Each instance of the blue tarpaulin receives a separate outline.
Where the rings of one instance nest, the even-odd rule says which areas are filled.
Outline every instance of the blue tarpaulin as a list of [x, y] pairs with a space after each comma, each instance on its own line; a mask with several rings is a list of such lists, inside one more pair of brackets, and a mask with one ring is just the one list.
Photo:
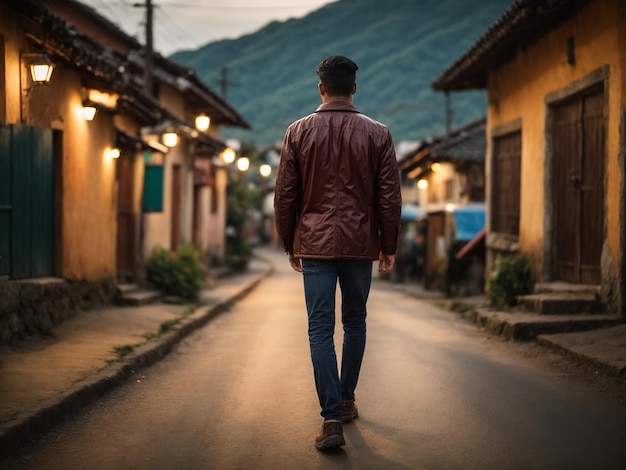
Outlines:
[[401, 212], [401, 218], [404, 220], [416, 220], [423, 216], [426, 213], [420, 209], [418, 205], [409, 203], [407, 203], [402, 205]]
[[454, 218], [456, 229], [456, 240], [465, 241], [473, 239], [481, 230], [485, 225], [485, 205], [481, 204], [476, 204], [454, 209]]

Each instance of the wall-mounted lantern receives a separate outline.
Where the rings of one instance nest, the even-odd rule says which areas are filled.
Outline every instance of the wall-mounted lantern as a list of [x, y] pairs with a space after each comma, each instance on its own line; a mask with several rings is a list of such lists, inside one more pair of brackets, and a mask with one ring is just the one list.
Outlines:
[[109, 151], [109, 156], [110, 158], [115, 159], [119, 158], [121, 154], [121, 150], [118, 148], [111, 148]]
[[418, 188], [423, 190], [428, 189], [429, 183], [428, 185], [428, 180], [424, 179], [420, 179], [419, 181], [418, 179], [417, 186]]
[[54, 64], [48, 56], [44, 54], [34, 54], [36, 55], [24, 54], [28, 59], [27, 64], [29, 68], [32, 81], [36, 84], [44, 84], [50, 81], [54, 68]]
[[201, 114], [195, 117], [195, 126], [197, 130], [201, 132], [205, 132], [209, 129], [210, 125], [210, 117], [205, 114]]
[[172, 130], [168, 130], [162, 135], [163, 143], [163, 144], [169, 148], [172, 148], [176, 146], [178, 142], [178, 135]]
[[441, 169], [441, 164], [437, 162], [435, 162], [431, 164], [431, 171], [435, 172], [439, 172]]
[[88, 121], [92, 121], [95, 117], [96, 113], [96, 108], [95, 104], [87, 100], [86, 100], [84, 101], [83, 102], [83, 115], [84, 119]]

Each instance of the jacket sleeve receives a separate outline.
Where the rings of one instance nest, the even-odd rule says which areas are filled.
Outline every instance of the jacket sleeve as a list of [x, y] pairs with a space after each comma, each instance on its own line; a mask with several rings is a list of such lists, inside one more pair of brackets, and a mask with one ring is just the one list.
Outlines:
[[288, 129], [285, 135], [281, 149], [280, 162], [277, 172], [274, 199], [274, 209], [275, 223], [278, 235], [287, 253], [293, 253], [293, 246], [298, 214], [298, 210], [301, 194], [301, 188], [298, 162], [292, 145], [290, 141], [291, 129]]
[[393, 142], [388, 130], [386, 130], [381, 154], [377, 179], [377, 212], [380, 234], [380, 250], [386, 254], [396, 254], [401, 220], [401, 189], [399, 173]]

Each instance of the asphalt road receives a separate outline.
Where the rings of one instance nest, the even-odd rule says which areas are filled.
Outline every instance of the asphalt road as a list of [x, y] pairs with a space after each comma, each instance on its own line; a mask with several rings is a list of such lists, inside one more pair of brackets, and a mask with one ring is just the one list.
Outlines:
[[361, 417], [345, 427], [346, 447], [326, 454], [315, 450], [313, 441], [321, 426], [308, 349], [301, 276], [288, 268], [287, 258], [281, 257], [275, 273], [235, 306], [186, 339], [170, 355], [35, 442], [8, 468], [33, 469], [392, 469], [496, 469], [605, 470], [626, 468], [626, 407], [620, 398], [562, 373], [538, 353], [528, 355], [512, 343], [493, 339], [459, 316], [375, 283], [370, 297], [366, 354], [356, 397]]

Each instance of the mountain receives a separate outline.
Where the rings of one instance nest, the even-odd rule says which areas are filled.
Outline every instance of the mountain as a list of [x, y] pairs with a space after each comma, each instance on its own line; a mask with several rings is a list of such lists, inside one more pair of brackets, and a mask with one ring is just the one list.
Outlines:
[[[171, 56], [172, 60], [193, 68], [209, 87], [220, 91], [223, 67], [226, 71], [227, 99], [252, 125], [252, 130], [225, 129], [223, 137], [238, 137], [261, 146], [272, 144], [282, 139], [285, 129], [293, 120], [313, 112], [320, 103], [317, 87], [316, 66], [328, 55], [344, 55], [354, 60], [359, 66], [354, 104], [363, 112], [388, 125], [395, 141], [418, 140], [445, 132], [445, 100], [443, 94], [432, 90], [429, 85], [486, 31], [511, 4], [512, 0], [349, 0], [340, 0], [323, 7], [302, 18], [270, 23], [256, 32], [236, 39], [213, 42], [198, 49], [178, 52]], [[485, 94], [481, 91], [451, 94], [453, 128], [485, 114]]]

